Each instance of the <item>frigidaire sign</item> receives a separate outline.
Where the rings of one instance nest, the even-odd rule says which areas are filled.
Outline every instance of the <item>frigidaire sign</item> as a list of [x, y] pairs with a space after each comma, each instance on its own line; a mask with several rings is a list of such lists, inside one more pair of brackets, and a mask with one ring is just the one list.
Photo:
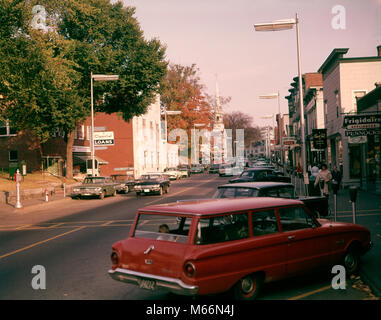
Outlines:
[[363, 115], [359, 114], [361, 115], [348, 115], [344, 116], [343, 127], [349, 130], [364, 129], [370, 129], [379, 128], [381, 125], [381, 114], [371, 114]]

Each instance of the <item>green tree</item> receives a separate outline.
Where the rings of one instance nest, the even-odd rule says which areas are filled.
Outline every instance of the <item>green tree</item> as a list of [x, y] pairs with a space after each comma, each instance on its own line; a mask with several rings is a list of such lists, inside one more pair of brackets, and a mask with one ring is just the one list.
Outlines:
[[[67, 177], [72, 177], [72, 147], [74, 140], [73, 131], [77, 123], [83, 121], [90, 114], [90, 73], [99, 74], [118, 74], [120, 80], [115, 82], [97, 83], [94, 87], [95, 110], [110, 113], [119, 112], [126, 121], [135, 116], [144, 114], [160, 89], [159, 85], [166, 73], [165, 48], [158, 39], [146, 40], [134, 15], [136, 10], [131, 7], [124, 7], [120, 2], [113, 4], [106, 0], [71, 0], [22, 1], [0, 0], [0, 36], [0, 69], [3, 71], [0, 76], [0, 91], [4, 98], [0, 102], [1, 117], [9, 119], [17, 129], [30, 130], [42, 143], [46, 142], [52, 129], [59, 127], [66, 133], [67, 150], [66, 154], [67, 166]], [[42, 30], [35, 30], [30, 26], [37, 13], [32, 11], [36, 4], [43, 7], [45, 16], [42, 22], [46, 24]]]

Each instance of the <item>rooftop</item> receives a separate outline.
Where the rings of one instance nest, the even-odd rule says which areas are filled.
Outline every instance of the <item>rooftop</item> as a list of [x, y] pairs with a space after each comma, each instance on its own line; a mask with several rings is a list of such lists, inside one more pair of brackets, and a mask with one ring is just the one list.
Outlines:
[[222, 199], [217, 199], [199, 200], [179, 202], [148, 206], [140, 209], [139, 212], [153, 212], [157, 213], [180, 214], [199, 216], [204, 216], [225, 213], [230, 212], [234, 212], [257, 209], [277, 207], [282, 206], [299, 205], [303, 204], [301, 201], [289, 199], [263, 197], [261, 198], [244, 198]]

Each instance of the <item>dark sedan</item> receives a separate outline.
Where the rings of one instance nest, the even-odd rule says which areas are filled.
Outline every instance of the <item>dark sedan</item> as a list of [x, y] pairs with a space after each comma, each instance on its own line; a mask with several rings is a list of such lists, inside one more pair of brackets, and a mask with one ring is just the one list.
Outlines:
[[164, 193], [168, 193], [170, 184], [170, 182], [168, 178], [165, 174], [155, 173], [150, 173], [148, 174], [143, 174], [139, 180], [135, 183], [135, 187], [134, 188], [137, 196], [141, 195], [142, 194], [148, 194], [155, 193], [161, 195]]
[[256, 182], [266, 182], [264, 181], [281, 182], [290, 183], [292, 178], [283, 176], [281, 172], [268, 168], [249, 168], [244, 171], [241, 174], [238, 178], [232, 179], [228, 181], [231, 183]]

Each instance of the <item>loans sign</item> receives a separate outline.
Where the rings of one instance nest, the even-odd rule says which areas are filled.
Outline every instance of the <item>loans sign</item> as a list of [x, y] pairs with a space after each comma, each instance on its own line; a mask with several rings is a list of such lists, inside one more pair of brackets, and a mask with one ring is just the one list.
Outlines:
[[103, 132], [94, 132], [94, 145], [97, 146], [109, 146], [114, 145], [114, 132], [112, 131], [107, 131]]

